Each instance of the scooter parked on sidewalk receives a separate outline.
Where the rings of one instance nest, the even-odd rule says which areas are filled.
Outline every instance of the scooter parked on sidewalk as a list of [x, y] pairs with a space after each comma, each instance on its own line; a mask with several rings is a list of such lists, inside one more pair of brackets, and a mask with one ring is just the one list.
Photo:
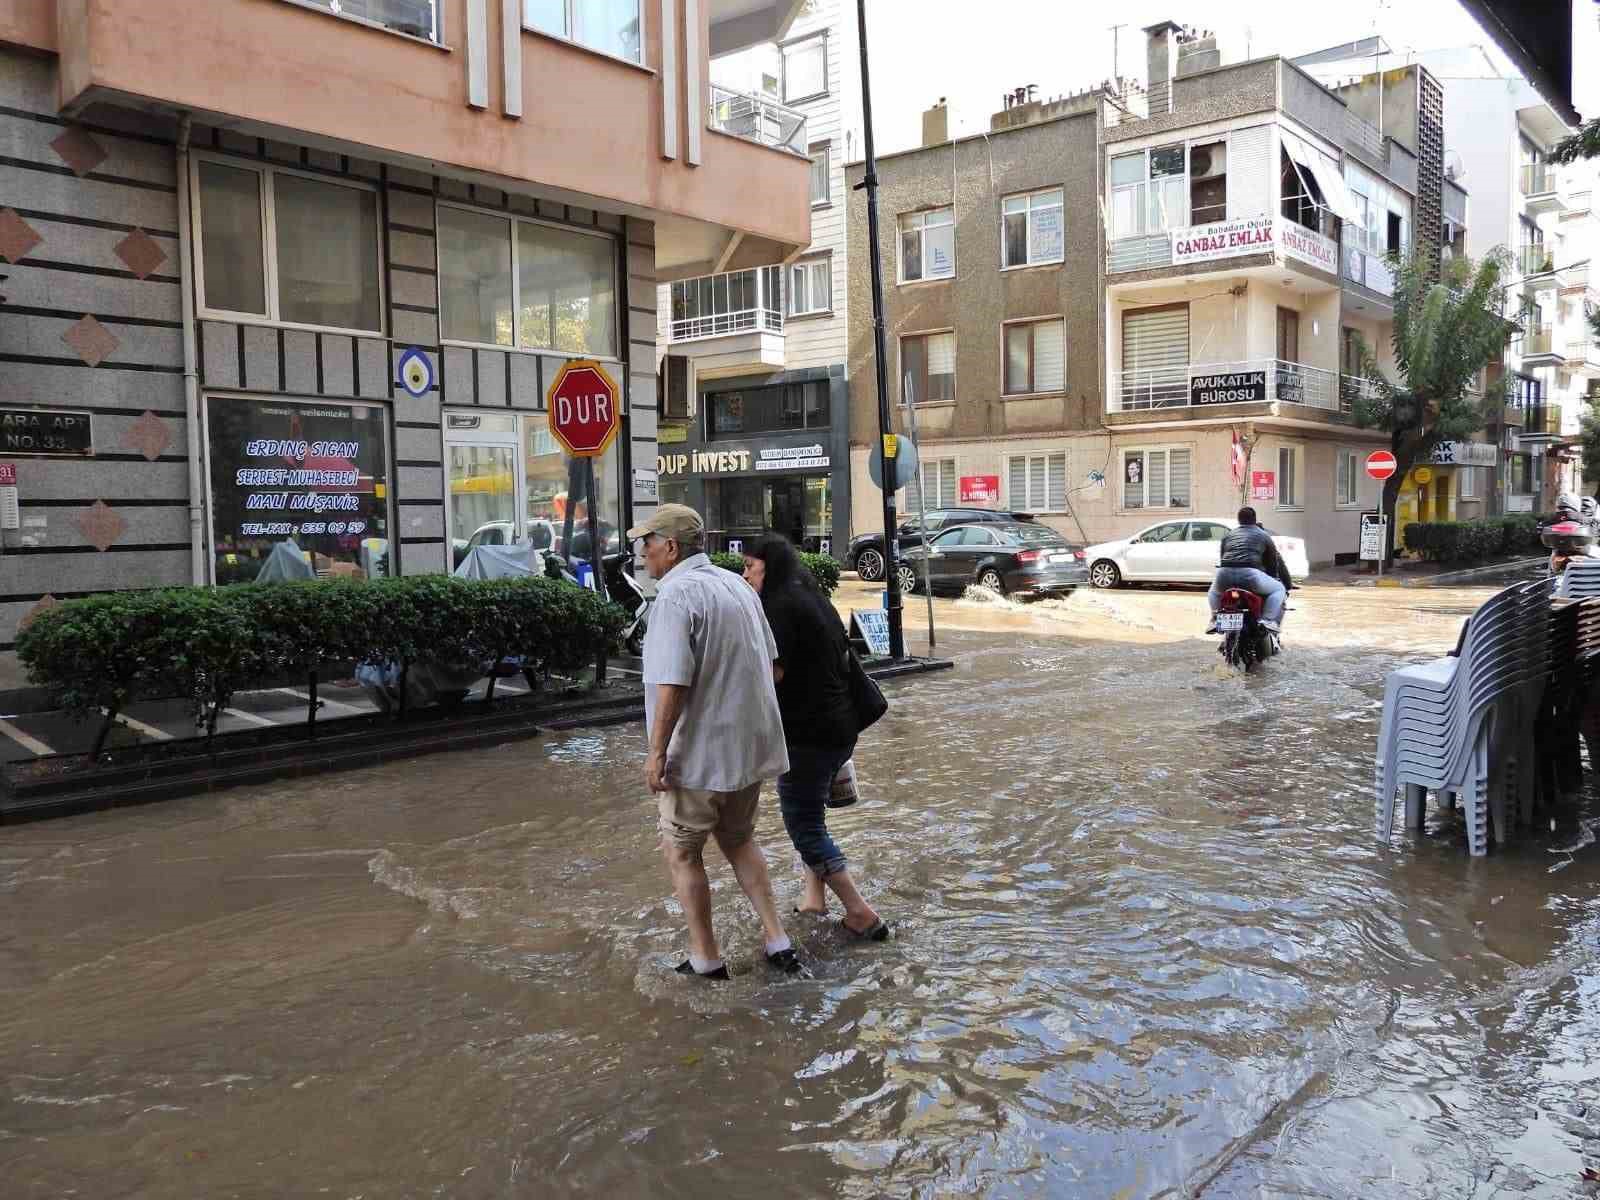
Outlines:
[[602, 567], [608, 598], [629, 612], [629, 620], [622, 633], [623, 646], [629, 654], [637, 657], [641, 655], [648, 622], [648, 612], [653, 599], [634, 576], [634, 556], [625, 553], [603, 556]]

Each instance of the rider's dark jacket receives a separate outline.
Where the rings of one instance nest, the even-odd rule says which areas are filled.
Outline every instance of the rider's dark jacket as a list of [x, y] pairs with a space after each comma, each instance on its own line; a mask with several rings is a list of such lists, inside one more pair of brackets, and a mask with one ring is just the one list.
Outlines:
[[1227, 533], [1221, 541], [1219, 568], [1253, 568], [1277, 577], [1287, 589], [1293, 587], [1290, 574], [1269, 533], [1259, 525], [1242, 525]]

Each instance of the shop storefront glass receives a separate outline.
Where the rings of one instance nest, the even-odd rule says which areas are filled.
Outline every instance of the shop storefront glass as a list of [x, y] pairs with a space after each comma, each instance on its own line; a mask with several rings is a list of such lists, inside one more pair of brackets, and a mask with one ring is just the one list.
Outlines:
[[214, 581], [220, 584], [250, 581], [265, 573], [272, 578], [357, 576], [374, 577], [390, 573], [390, 461], [384, 409], [375, 405], [293, 401], [213, 395], [206, 400]]
[[792, 475], [769, 479], [745, 478], [708, 479], [705, 484], [707, 529], [711, 532], [714, 548], [731, 540], [748, 541], [767, 532], [781, 533], [804, 550], [817, 551], [832, 538], [831, 478], [825, 475]]
[[[569, 510], [574, 520], [570, 554], [581, 557], [589, 556], [587, 484], [584, 460], [569, 458], [550, 434], [546, 414], [487, 413], [476, 411], [446, 410], [445, 431], [448, 530], [455, 564], [480, 545], [530, 544], [538, 549], [559, 552], [567, 545], [565, 525]], [[621, 500], [618, 468], [620, 438], [593, 464], [603, 553], [614, 553], [620, 548]]]

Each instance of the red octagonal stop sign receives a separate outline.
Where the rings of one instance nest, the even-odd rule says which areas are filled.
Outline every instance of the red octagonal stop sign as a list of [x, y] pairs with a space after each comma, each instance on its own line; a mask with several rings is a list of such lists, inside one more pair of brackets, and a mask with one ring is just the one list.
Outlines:
[[572, 456], [579, 457], [598, 457], [608, 449], [620, 426], [619, 390], [614, 380], [600, 364], [591, 360], [575, 360], [565, 363], [546, 392], [550, 428], [553, 435]]

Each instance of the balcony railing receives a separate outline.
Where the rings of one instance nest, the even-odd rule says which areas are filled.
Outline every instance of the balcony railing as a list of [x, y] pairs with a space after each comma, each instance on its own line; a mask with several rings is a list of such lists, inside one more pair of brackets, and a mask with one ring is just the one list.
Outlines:
[[1600, 345], [1593, 336], [1580, 335], [1566, 338], [1563, 347], [1563, 355], [1568, 368], [1574, 370], [1594, 370], [1600, 367]]
[[1524, 358], [1539, 356], [1552, 356], [1558, 353], [1553, 326], [1546, 324], [1530, 330], [1522, 336], [1521, 353]]
[[671, 286], [671, 321], [669, 341], [674, 343], [751, 332], [782, 334], [784, 324], [780, 266], [769, 266], [678, 281]]
[[712, 84], [710, 91], [710, 126], [716, 130], [803, 155], [807, 153], [806, 116], [767, 97], [743, 93]]
[[1115, 375], [1108, 399], [1112, 411], [1127, 412], [1171, 408], [1206, 407], [1236, 403], [1281, 402], [1329, 412], [1349, 413], [1352, 395], [1347, 393], [1337, 372], [1284, 360], [1260, 359], [1213, 363], [1180, 365], [1120, 372]]
[[1382, 160], [1384, 156], [1383, 147], [1383, 136], [1376, 126], [1347, 108], [1345, 114], [1345, 138], [1347, 146], [1364, 152], [1374, 159]]
[[1545, 403], [1523, 409], [1522, 437], [1556, 437], [1562, 433], [1562, 408], [1560, 404]]
[[1526, 276], [1546, 274], [1554, 270], [1553, 250], [1539, 243], [1530, 243], [1520, 247], [1517, 254], [1517, 263], [1521, 273]]
[[1555, 192], [1557, 188], [1557, 171], [1548, 164], [1542, 163], [1522, 164], [1520, 171], [1520, 191], [1525, 196], [1541, 195]]

